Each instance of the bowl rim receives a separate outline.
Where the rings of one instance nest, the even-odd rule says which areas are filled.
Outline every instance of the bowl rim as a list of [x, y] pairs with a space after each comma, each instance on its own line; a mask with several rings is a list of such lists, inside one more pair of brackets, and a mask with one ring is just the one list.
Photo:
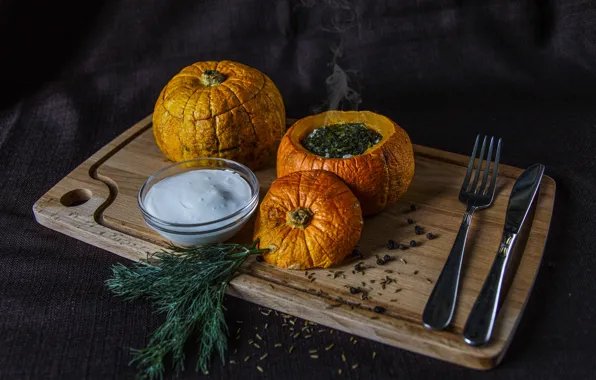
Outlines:
[[[201, 227], [205, 227], [226, 221], [234, 218], [246, 211], [250, 211], [246, 214], [251, 214], [250, 210], [254, 203], [258, 201], [260, 190], [260, 183], [254, 172], [246, 166], [236, 161], [222, 158], [212, 157], [200, 157], [187, 160], [175, 162], [162, 168], [155, 172], [144, 181], [137, 194], [137, 203], [146, 221], [149, 221], [169, 227], [179, 227], [184, 228]], [[205, 160], [210, 161], [218, 161], [236, 165], [247, 172], [239, 174], [247, 174], [250, 179], [256, 185], [252, 195], [247, 204], [233, 213], [225, 217], [208, 222], [188, 224], [184, 223], [175, 223], [158, 218], [147, 211], [143, 204], [142, 197], [143, 192], [147, 185], [159, 175], [172, 168], [183, 164]], [[198, 234], [214, 232], [229, 226], [238, 220], [234, 220], [229, 224], [210, 230], [192, 232], [190, 231], [174, 231], [168, 230], [150, 223], [152, 227], [155, 227], [170, 233], [189, 234]], [[229, 167], [224, 169], [212, 168], [215, 170], [227, 170], [239, 173], [239, 171]]]

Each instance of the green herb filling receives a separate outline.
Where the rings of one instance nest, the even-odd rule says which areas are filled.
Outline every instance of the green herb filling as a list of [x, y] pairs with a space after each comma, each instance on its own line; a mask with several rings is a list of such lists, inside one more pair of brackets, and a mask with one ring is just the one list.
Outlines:
[[383, 138], [380, 134], [373, 130], [366, 128], [365, 123], [341, 123], [321, 127], [314, 130], [307, 135], [301, 142], [304, 147], [310, 152], [322, 157], [331, 158], [348, 158], [362, 154], [368, 149], [378, 143]]

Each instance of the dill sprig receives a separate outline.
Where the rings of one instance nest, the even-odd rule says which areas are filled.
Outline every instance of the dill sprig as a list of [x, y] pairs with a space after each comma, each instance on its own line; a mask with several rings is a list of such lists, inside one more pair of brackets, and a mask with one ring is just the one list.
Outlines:
[[267, 249], [257, 249], [258, 240], [251, 245], [247, 246], [238, 244], [221, 243], [190, 247], [169, 246], [167, 250], [158, 251], [129, 267], [119, 264], [112, 267], [113, 277], [105, 282], [109, 290], [129, 301], [144, 297], [152, 302], [157, 312], [166, 314], [166, 321], [151, 334], [147, 347], [140, 349], [133, 349], [133, 358], [131, 364], [136, 362], [139, 370], [138, 377], [151, 379], [162, 378], [165, 370], [164, 359], [170, 354], [174, 370], [177, 374], [184, 370], [185, 355], [183, 349], [185, 343], [191, 334], [196, 334], [200, 349], [196, 369], [207, 373], [213, 352], [217, 352], [223, 363], [228, 331], [224, 316], [222, 303], [226, 288], [236, 271], [249, 255], [264, 253]]

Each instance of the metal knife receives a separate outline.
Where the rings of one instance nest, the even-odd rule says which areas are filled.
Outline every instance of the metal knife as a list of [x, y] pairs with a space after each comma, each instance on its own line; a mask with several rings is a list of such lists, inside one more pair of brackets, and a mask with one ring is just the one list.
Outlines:
[[537, 193], [544, 171], [544, 166], [540, 164], [534, 164], [522, 173], [516, 181], [512, 189], [506, 214], [504, 229], [500, 245], [491, 268], [480, 293], [474, 304], [466, 322], [463, 332], [464, 341], [470, 345], [477, 346], [487, 344], [490, 340], [497, 315], [505, 275], [505, 271], [510, 260], [510, 253]]

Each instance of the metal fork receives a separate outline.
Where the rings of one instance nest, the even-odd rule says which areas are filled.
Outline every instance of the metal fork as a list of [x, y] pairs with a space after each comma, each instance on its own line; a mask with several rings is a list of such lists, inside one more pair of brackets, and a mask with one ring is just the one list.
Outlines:
[[[493, 152], [494, 137], [490, 137], [490, 144], [485, 158], [487, 136], [484, 137], [478, 160], [478, 164], [473, 181], [470, 186], [470, 181], [474, 167], [480, 136], [479, 134], [476, 138], [474, 147], [459, 195], [459, 200], [466, 205], [466, 210], [459, 230], [450, 253], [426, 305], [422, 317], [423, 323], [428, 329], [441, 330], [448, 326], [453, 318], [458, 290], [466, 240], [473, 215], [476, 210], [487, 208], [491, 205], [494, 197], [501, 147], [501, 138], [498, 139], [490, 183], [488, 183], [490, 168]], [[480, 175], [483, 170], [483, 162], [485, 162], [482, 183], [478, 186]]]

